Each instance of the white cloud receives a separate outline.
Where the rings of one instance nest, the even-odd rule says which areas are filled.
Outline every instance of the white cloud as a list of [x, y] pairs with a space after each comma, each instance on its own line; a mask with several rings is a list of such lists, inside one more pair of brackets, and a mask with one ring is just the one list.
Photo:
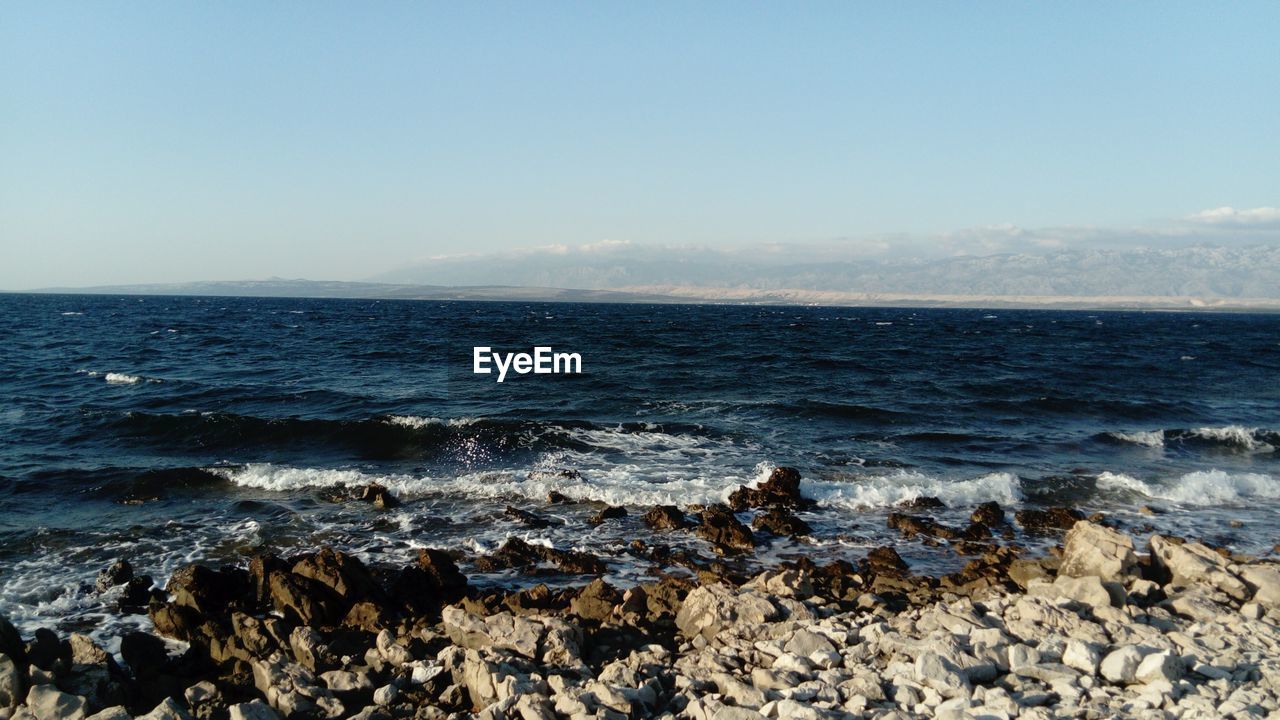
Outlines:
[[1238, 209], [1228, 206], [1223, 206], [1218, 208], [1206, 209], [1187, 218], [1194, 222], [1215, 225], [1267, 225], [1280, 222], [1280, 208], [1270, 207], [1260, 207], [1249, 209]]

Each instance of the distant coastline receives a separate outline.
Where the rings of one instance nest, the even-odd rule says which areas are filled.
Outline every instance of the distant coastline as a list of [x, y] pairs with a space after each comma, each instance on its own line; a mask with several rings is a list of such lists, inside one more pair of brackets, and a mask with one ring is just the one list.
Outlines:
[[1253, 312], [1280, 313], [1280, 298], [1227, 298], [1180, 296], [979, 295], [863, 292], [799, 289], [724, 288], [670, 285], [633, 286], [607, 290], [512, 286], [455, 286], [287, 279], [249, 280], [43, 288], [26, 291], [3, 291], [12, 294], [85, 294], [106, 295], [334, 298], [445, 301], [449, 300], [661, 304], [699, 304], [954, 308]]

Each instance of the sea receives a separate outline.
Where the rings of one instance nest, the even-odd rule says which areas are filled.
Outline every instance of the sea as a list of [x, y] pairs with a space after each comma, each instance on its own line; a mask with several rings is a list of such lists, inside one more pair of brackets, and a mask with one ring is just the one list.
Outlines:
[[[1104, 515], [1143, 541], [1153, 531], [1199, 538], [1248, 554], [1274, 555], [1280, 522], [1280, 314], [544, 303], [74, 295], [0, 295], [0, 612], [27, 634], [40, 626], [110, 638], [148, 622], [145, 616], [122, 616], [93, 586], [96, 573], [119, 557], [160, 583], [186, 562], [241, 563], [254, 552], [299, 553], [330, 544], [381, 567], [408, 563], [423, 546], [453, 550], [474, 585], [582, 584], [582, 577], [478, 572], [471, 561], [512, 537], [603, 557], [610, 582], [623, 586], [651, 579], [656, 569], [628, 551], [634, 539], [714, 556], [691, 532], [652, 532], [639, 519], [649, 506], [711, 504], [783, 465], [797, 468], [814, 507], [800, 514], [815, 530], [803, 540], [760, 537], [759, 551], [738, 563], [763, 565], [801, 557], [856, 560], [878, 545], [891, 544], [921, 573], [956, 569], [966, 560], [947, 548], [898, 538], [885, 519], [899, 503], [926, 496], [942, 500], [936, 520], [962, 525], [976, 504], [994, 499], [1008, 510], [1061, 504]], [[527, 353], [537, 345], [582, 356], [580, 374], [475, 374], [473, 347]], [[403, 501], [391, 510], [345, 499], [350, 491], [376, 481]], [[623, 506], [628, 515], [593, 526], [586, 519], [606, 505]], [[537, 513], [547, 525], [533, 528], [507, 515], [508, 506]], [[1014, 542], [1033, 549], [1056, 541], [1019, 533]], [[549, 505], [552, 490], [573, 502]]]

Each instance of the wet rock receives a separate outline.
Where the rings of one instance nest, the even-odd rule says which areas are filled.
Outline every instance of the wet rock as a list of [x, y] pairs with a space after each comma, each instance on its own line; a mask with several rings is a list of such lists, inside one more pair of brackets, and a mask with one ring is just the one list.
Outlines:
[[599, 574], [606, 570], [606, 564], [598, 558], [587, 553], [531, 545], [519, 538], [511, 537], [494, 553], [477, 559], [476, 566], [483, 572], [492, 572], [503, 569], [514, 568], [534, 568], [544, 562], [553, 564], [561, 572], [572, 574]]
[[150, 575], [131, 577], [125, 583], [119, 599], [118, 607], [122, 612], [131, 613], [143, 613], [152, 601], [164, 601], [165, 597], [164, 593], [154, 586], [154, 581]]
[[178, 569], [171, 577], [165, 589], [173, 604], [190, 609], [201, 615], [215, 617], [228, 615], [232, 609], [241, 607], [243, 598], [248, 594], [248, 575], [233, 569], [215, 570], [200, 564], [191, 564]]
[[971, 514], [970, 518], [971, 522], [985, 525], [992, 528], [1007, 525], [1007, 521], [1004, 511], [998, 503], [994, 501], [988, 501], [977, 506]]
[[776, 507], [757, 515], [752, 522], [752, 528], [766, 531], [778, 536], [799, 536], [811, 534], [812, 528], [806, 522], [784, 508]]
[[912, 538], [918, 535], [947, 540], [955, 540], [963, 537], [959, 531], [926, 518], [898, 513], [890, 513], [887, 519], [887, 524], [889, 528], [898, 530], [904, 538]]
[[372, 504], [375, 508], [384, 510], [396, 507], [400, 504], [399, 500], [384, 486], [378, 483], [370, 483], [361, 489], [357, 498], [358, 500]]
[[288, 618], [305, 625], [331, 624], [340, 620], [344, 614], [340, 600], [329, 587], [318, 581], [290, 572], [272, 571], [268, 579], [268, 590], [273, 607]]
[[1073, 527], [1077, 521], [1085, 519], [1082, 513], [1072, 508], [1060, 507], [1053, 507], [1045, 509], [1030, 508], [1019, 510], [1015, 513], [1015, 518], [1019, 525], [1027, 532], [1046, 535], [1055, 534]]
[[946, 505], [939, 498], [932, 496], [921, 496], [896, 503], [898, 508], [915, 511], [924, 511], [941, 509], [945, 509]]
[[583, 619], [604, 622], [611, 618], [615, 607], [622, 602], [622, 595], [618, 590], [600, 578], [585, 586], [581, 591], [571, 602], [570, 609], [573, 614]]
[[1117, 582], [1127, 582], [1138, 574], [1138, 565], [1131, 538], [1127, 535], [1108, 528], [1085, 521], [1078, 521], [1066, 535], [1059, 574], [1073, 577], [1096, 576], [1104, 581]]
[[563, 504], [571, 502], [571, 501], [568, 497], [561, 493], [553, 490], [548, 493], [547, 502], [549, 504]]
[[592, 525], [598, 525], [603, 524], [606, 520], [622, 518], [627, 516], [627, 512], [625, 508], [617, 506], [607, 506], [599, 511], [589, 518], [588, 523]]
[[800, 494], [800, 483], [801, 477], [799, 471], [790, 467], [778, 467], [773, 470], [767, 479], [756, 487], [741, 486], [730, 494], [728, 504], [736, 513], [751, 508], [781, 507], [791, 509], [801, 509], [813, 504]]
[[895, 549], [889, 546], [882, 546], [869, 551], [866, 557], [866, 564], [872, 573], [878, 575], [882, 574], [900, 577], [906, 574], [909, 568], [908, 564], [904, 561]]
[[291, 571], [296, 575], [313, 580], [329, 588], [335, 594], [348, 603], [369, 599], [379, 599], [382, 595], [381, 588], [368, 570], [360, 560], [343, 552], [326, 547], [313, 554], [303, 556], [294, 563]]
[[648, 526], [656, 530], [673, 530], [683, 528], [687, 526], [685, 515], [678, 507], [670, 505], [656, 506], [645, 513], [641, 520]]
[[551, 523], [544, 518], [534, 513], [511, 506], [507, 506], [504, 511], [504, 516], [512, 520], [532, 528], [539, 529], [548, 527]]
[[112, 588], [129, 582], [134, 576], [134, 572], [127, 560], [119, 559], [97, 574], [95, 585], [98, 592], [106, 592]]
[[162, 636], [186, 642], [194, 642], [203, 636], [201, 629], [204, 622], [200, 614], [190, 608], [171, 603], [155, 603], [150, 606], [148, 614], [157, 633]]
[[754, 540], [750, 530], [738, 520], [730, 508], [723, 505], [713, 505], [704, 509], [701, 515], [701, 522], [696, 531], [697, 535], [711, 543], [721, 553], [730, 553], [748, 551], [754, 548]]

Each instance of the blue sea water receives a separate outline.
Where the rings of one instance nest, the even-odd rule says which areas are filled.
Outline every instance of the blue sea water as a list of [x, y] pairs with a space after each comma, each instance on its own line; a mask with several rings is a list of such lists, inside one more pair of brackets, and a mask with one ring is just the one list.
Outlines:
[[[903, 500], [932, 495], [947, 504], [938, 519], [959, 523], [979, 501], [995, 500], [1009, 508], [1062, 504], [1105, 513], [1137, 535], [1157, 530], [1197, 536], [1249, 553], [1273, 553], [1280, 497], [1280, 316], [1245, 314], [445, 302], [132, 296], [0, 295], [0, 611], [28, 631], [40, 625], [105, 631], [146, 618], [120, 618], [90, 586], [97, 571], [119, 556], [159, 581], [188, 561], [232, 562], [262, 547], [288, 552], [333, 543], [374, 563], [405, 563], [420, 546], [460, 549], [469, 557], [493, 549], [509, 535], [600, 554], [619, 584], [642, 579], [654, 570], [626, 552], [633, 538], [711, 552], [688, 533], [653, 534], [638, 519], [651, 504], [711, 503], [781, 464], [798, 467], [817, 506], [803, 516], [816, 528], [811, 540], [763, 540], [753, 563], [798, 556], [855, 558], [890, 539], [920, 571], [957, 567], [964, 560], [945, 549], [896, 540], [884, 524], [887, 511]], [[510, 352], [542, 345], [583, 355], [582, 375], [472, 375], [471, 351], [478, 344]], [[332, 499], [333, 489], [384, 483], [406, 502], [390, 512]], [[541, 513], [550, 527], [529, 528], [504, 516], [508, 504]], [[584, 522], [603, 503], [624, 505], [629, 516], [594, 527]], [[480, 575], [464, 563], [474, 582], [516, 582], [513, 577]], [[552, 489], [581, 502], [547, 506]]]

